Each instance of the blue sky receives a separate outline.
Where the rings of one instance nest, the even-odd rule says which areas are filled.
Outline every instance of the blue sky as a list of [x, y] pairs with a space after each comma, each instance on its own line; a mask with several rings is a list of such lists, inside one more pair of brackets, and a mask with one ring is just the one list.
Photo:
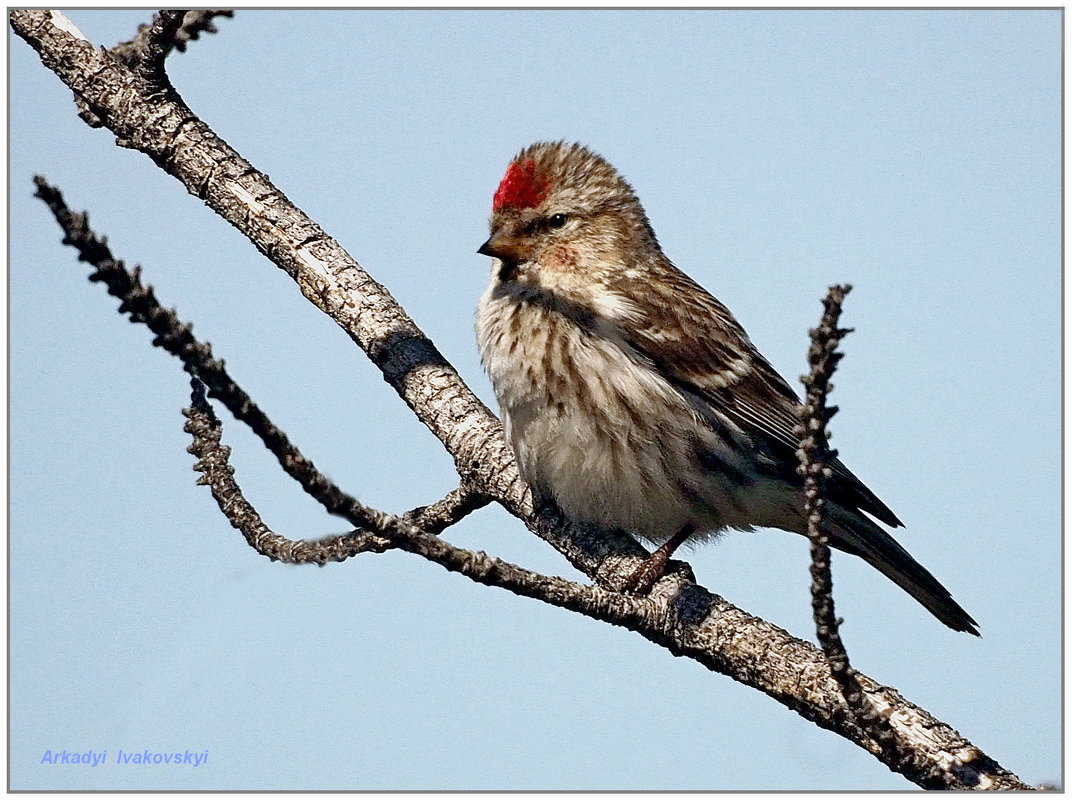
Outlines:
[[[853, 664], [940, 717], [1026, 782], [1060, 781], [1060, 11], [470, 11], [242, 12], [168, 62], [173, 82], [189, 105], [385, 284], [486, 402], [495, 403], [473, 344], [473, 310], [487, 280], [488, 260], [478, 255], [494, 190], [513, 153], [535, 139], [579, 139], [604, 154], [634, 185], [670, 258], [727, 304], [785, 378], [796, 380], [829, 283], [852, 282], [844, 322], [854, 327], [836, 380], [834, 442], [844, 460], [908, 525], [897, 536], [981, 624], [982, 640], [949, 632], [883, 576], [850, 556], [834, 557], [835, 599]], [[457, 484], [450, 459], [346, 336], [245, 240], [152, 163], [78, 120], [69, 91], [10, 33], [10, 780], [12, 789], [898, 789], [912, 786], [863, 752], [753, 691], [623, 631], [473, 583], [405, 554], [370, 555], [320, 569], [274, 565], [248, 548], [195, 481], [180, 410], [189, 400], [185, 375], [78, 265], [30, 183], [41, 172], [156, 289], [227, 362], [232, 374], [325, 473], [370, 504], [395, 512], [438, 499]], [[737, 533], [687, 555], [704, 586], [799, 636], [811, 639], [806, 540], [780, 532]], [[224, 416], [238, 479], [273, 529], [300, 538], [345, 530], [284, 477], [251, 435]], [[563, 559], [498, 508], [485, 508], [445, 534], [449, 540], [552, 574], [579, 577]], [[110, 46], [131, 36], [149, 11], [70, 11], [91, 42]], [[114, 765], [118, 751], [209, 751], [200, 767]], [[46, 750], [109, 751], [99, 768], [41, 764]]]

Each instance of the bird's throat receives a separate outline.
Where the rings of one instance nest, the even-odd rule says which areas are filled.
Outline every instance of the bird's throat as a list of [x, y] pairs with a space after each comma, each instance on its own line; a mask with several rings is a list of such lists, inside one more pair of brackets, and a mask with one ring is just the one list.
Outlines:
[[516, 261], [503, 259], [500, 263], [497, 275], [500, 282], [510, 282], [516, 280], [518, 273], [518, 265]]

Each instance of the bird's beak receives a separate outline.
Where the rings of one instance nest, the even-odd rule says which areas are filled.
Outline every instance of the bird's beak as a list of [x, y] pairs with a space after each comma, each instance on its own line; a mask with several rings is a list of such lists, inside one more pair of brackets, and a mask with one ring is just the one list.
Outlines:
[[489, 239], [478, 248], [478, 253], [505, 261], [516, 262], [521, 261], [527, 244], [504, 226], [495, 230]]

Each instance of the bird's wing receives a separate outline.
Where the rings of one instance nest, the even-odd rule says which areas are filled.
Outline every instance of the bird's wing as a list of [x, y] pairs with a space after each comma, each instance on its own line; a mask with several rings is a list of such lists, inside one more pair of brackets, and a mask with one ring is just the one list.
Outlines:
[[[795, 392], [756, 349], [741, 326], [724, 305], [681, 272], [675, 270], [663, 281], [646, 283], [643, 296], [653, 300], [638, 309], [631, 325], [619, 332], [629, 345], [646, 358], [678, 389], [709, 404], [717, 412], [733, 421], [755, 440], [757, 434], [761, 435], [781, 477], [795, 484], [803, 482], [796, 472], [799, 437], [794, 430], [800, 421], [801, 403]], [[893, 512], [837, 459], [827, 486], [828, 497], [845, 507], [862, 509], [890, 526], [903, 525]]]

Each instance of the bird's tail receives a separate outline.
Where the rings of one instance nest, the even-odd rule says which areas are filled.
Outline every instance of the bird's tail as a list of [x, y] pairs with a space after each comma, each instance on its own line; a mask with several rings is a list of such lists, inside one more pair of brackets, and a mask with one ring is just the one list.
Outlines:
[[843, 551], [859, 556], [900, 586], [943, 623], [953, 629], [979, 636], [976, 622], [952, 597], [948, 590], [925, 568], [918, 562], [889, 534], [861, 513], [849, 511], [830, 503], [830, 544]]

